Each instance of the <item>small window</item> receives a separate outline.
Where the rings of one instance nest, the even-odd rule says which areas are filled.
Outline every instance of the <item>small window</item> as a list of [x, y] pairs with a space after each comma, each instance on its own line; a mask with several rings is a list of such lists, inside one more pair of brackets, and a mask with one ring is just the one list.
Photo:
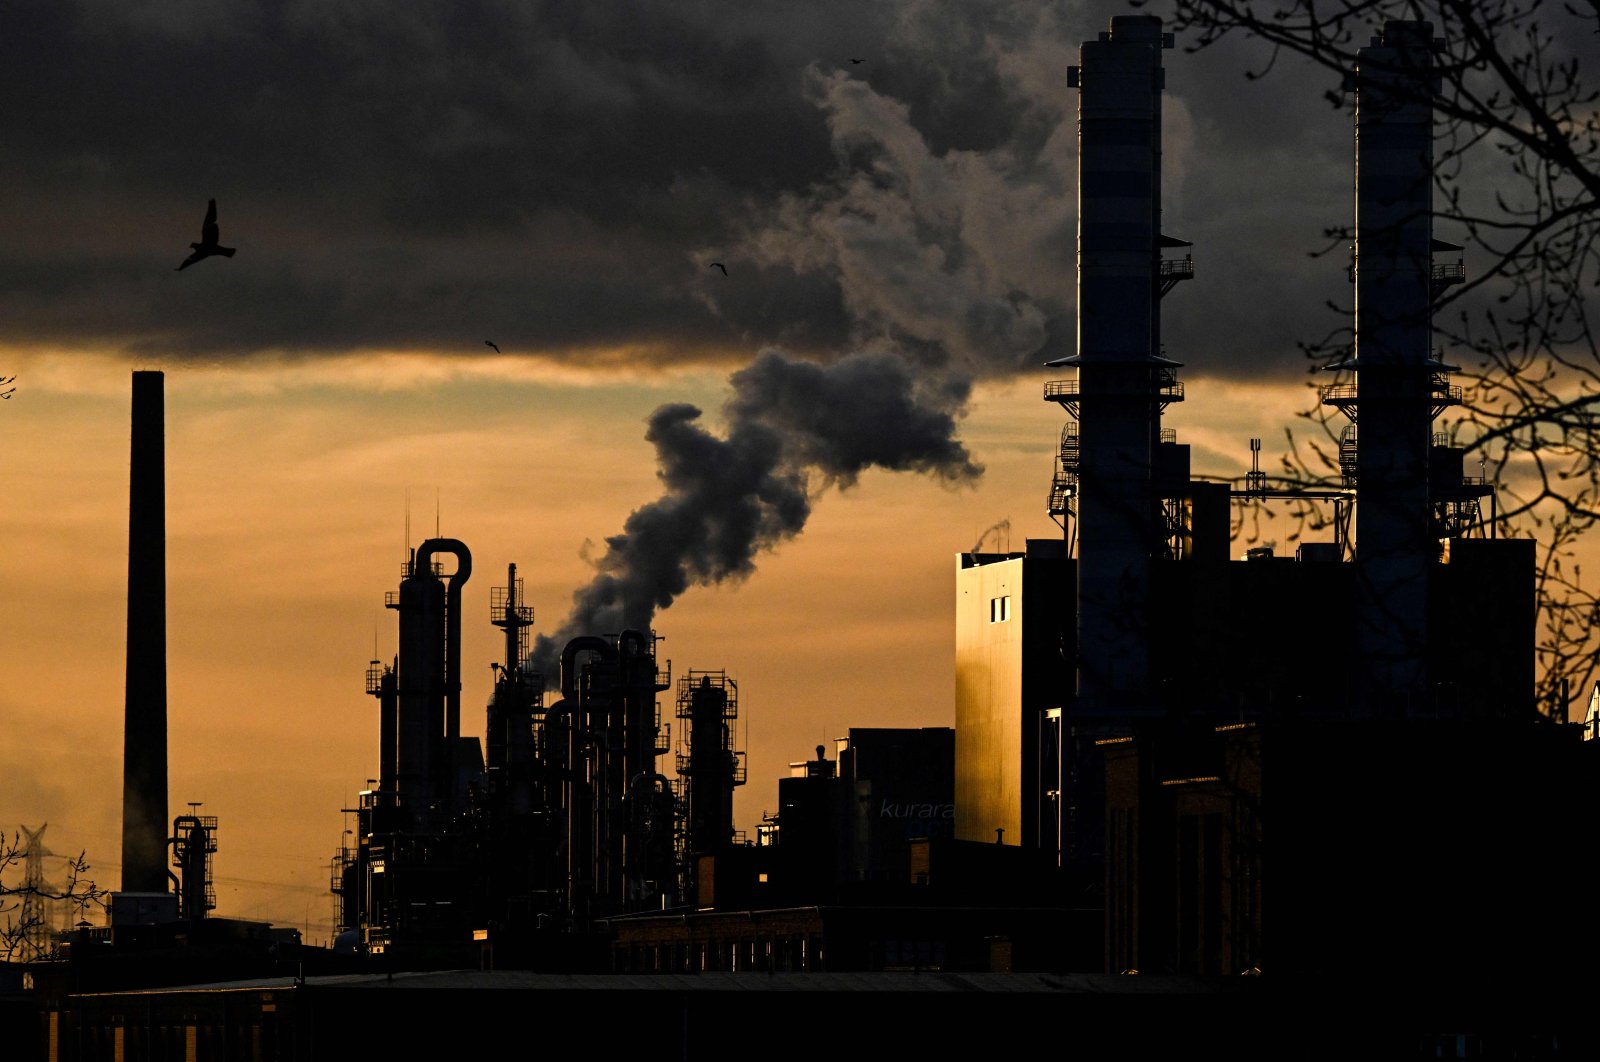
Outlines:
[[1004, 622], [1010, 619], [1010, 599], [1009, 594], [999, 597], [990, 600], [990, 622]]

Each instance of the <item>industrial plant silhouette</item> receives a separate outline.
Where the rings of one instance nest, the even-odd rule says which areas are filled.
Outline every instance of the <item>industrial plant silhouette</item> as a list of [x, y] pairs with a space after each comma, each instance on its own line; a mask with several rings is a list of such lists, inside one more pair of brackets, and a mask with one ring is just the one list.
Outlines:
[[[860, 728], [803, 754], [779, 783], [779, 810], [757, 823], [735, 823], [733, 792], [746, 781], [737, 679], [720, 670], [671, 671], [650, 628], [581, 631], [544, 657], [528, 645], [535, 618], [513, 558], [498, 558], [487, 620], [504, 634], [481, 740], [462, 733], [463, 591], [476, 569], [467, 543], [435, 536], [413, 547], [384, 602], [398, 622], [398, 653], [367, 668], [380, 759], [334, 862], [339, 935], [331, 949], [309, 948], [290, 930], [213, 915], [208, 871], [216, 820], [167, 811], [162, 374], [134, 373], [122, 883], [105, 926], [79, 928], [7, 1004], [32, 1032], [37, 1058], [286, 1058], [404, 1048], [429, 1029], [460, 1038], [517, 1033], [692, 1058], [831, 1049], [850, 1057], [995, 1048], [1002, 1039], [1135, 1057], [1217, 1050], [1256, 1057], [1547, 1057], [1595, 1048], [1569, 968], [1595, 955], [1593, 920], [1554, 901], [1582, 880], [1600, 744], [1534, 704], [1534, 543], [1492, 536], [1493, 484], [1471, 478], [1434, 421], [1461, 397], [1431, 345], [1433, 301], [1465, 273], [1432, 231], [1432, 25], [1390, 21], [1362, 52], [1356, 91], [1355, 349], [1320, 399], [1347, 416], [1338, 489], [1270, 488], [1257, 470], [1241, 487], [1195, 478], [1189, 449], [1161, 419], [1185, 388], [1161, 341], [1161, 302], [1197, 272], [1188, 241], [1161, 232], [1162, 22], [1144, 15], [1115, 18], [1066, 74], [1079, 95], [1078, 348], [1042, 393], [1066, 415], [1047, 504], [1063, 535], [954, 557], [955, 727]], [[1287, 495], [1331, 509], [1331, 539], [1232, 557], [1232, 507]]]

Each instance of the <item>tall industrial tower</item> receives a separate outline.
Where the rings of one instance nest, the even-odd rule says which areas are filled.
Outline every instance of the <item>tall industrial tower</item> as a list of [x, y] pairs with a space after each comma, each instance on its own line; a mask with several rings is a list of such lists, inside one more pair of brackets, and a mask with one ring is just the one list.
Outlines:
[[164, 374], [158, 371], [139, 371], [132, 373], [132, 396], [125, 707], [122, 866], [122, 892], [162, 893], [167, 891], [168, 792], [167, 722], [164, 440]]
[[[455, 803], [458, 780], [457, 762], [460, 728], [460, 698], [461, 590], [472, 574], [471, 552], [459, 540], [435, 537], [422, 543], [406, 566], [398, 593], [386, 595], [386, 604], [399, 612], [400, 641], [397, 671], [396, 763], [393, 771], [399, 806], [414, 828], [428, 828], [447, 815]], [[434, 556], [451, 553], [457, 561], [454, 573], [444, 577]]]
[[1152, 631], [1152, 559], [1162, 540], [1161, 504], [1155, 480], [1162, 408], [1183, 398], [1174, 363], [1161, 355], [1159, 304], [1165, 289], [1160, 222], [1162, 51], [1174, 44], [1157, 16], [1113, 17], [1110, 30], [1081, 46], [1081, 66], [1069, 72], [1069, 83], [1079, 88], [1079, 174], [1077, 281], [1077, 354], [1050, 364], [1077, 366], [1078, 379], [1048, 384], [1044, 398], [1061, 403], [1075, 420], [1063, 434], [1063, 471], [1073, 479], [1079, 558], [1077, 592], [1078, 663], [1075, 712], [1079, 718], [1123, 718], [1152, 710], [1150, 643]]
[[534, 608], [524, 603], [523, 584], [515, 564], [509, 564], [506, 586], [491, 588], [491, 624], [502, 629], [504, 636], [504, 663], [496, 668], [497, 678], [487, 711], [486, 744], [486, 767], [492, 771], [505, 769], [508, 764], [526, 764], [533, 759], [532, 740], [535, 719], [542, 714], [543, 676], [527, 670], [528, 631], [534, 622]]
[[676, 715], [679, 722], [679, 751], [676, 756], [682, 823], [677, 843], [680, 865], [691, 880], [685, 883], [684, 895], [692, 895], [695, 856], [721, 853], [734, 843], [734, 789], [746, 782], [744, 753], [736, 748], [735, 729], [738, 712], [738, 685], [725, 671], [690, 671], [678, 679]]
[[[1448, 383], [1451, 369], [1432, 355], [1432, 305], [1439, 288], [1460, 279], [1459, 270], [1434, 268], [1433, 207], [1433, 56], [1436, 44], [1430, 23], [1391, 21], [1358, 52], [1358, 67], [1346, 84], [1356, 92], [1355, 358], [1332, 367], [1357, 372], [1357, 387], [1325, 387], [1322, 401], [1342, 409], [1361, 430], [1355, 445], [1357, 607], [1360, 666], [1357, 709], [1385, 716], [1430, 710], [1427, 654], [1429, 579], [1440, 552], [1430, 491], [1434, 453], [1433, 421], [1446, 407], [1460, 402], [1460, 389]], [[1450, 486], [1459, 491], [1459, 469]]]

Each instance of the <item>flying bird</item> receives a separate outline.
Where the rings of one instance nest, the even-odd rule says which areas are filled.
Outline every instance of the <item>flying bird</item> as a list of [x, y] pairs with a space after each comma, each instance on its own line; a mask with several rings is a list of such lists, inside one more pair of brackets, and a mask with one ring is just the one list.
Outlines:
[[0, 376], [0, 388], [6, 388], [0, 394], [0, 399], [9, 400], [16, 389], [14, 385], [15, 376]]
[[485, 344], [490, 347], [494, 349], [496, 353], [501, 353], [500, 349], [497, 344], [490, 340], [484, 340]]
[[192, 253], [177, 267], [180, 271], [204, 258], [214, 255], [232, 257], [235, 253], [236, 248], [220, 246], [219, 241], [219, 229], [216, 221], [217, 211], [215, 199], [210, 199], [202, 228], [201, 242], [191, 243]]
[[861, 63], [865, 61], [863, 58], [850, 58], [848, 61], [852, 64], [857, 64]]
[[726, 266], [720, 262], [712, 262], [709, 267], [719, 269], [726, 276], [728, 273]]

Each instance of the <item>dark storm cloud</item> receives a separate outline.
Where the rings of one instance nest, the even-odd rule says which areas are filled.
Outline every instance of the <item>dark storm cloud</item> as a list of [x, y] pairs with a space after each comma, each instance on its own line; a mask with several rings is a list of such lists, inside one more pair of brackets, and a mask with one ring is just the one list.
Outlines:
[[[116, 5], [83, 1], [10, 5], [0, 35], [0, 83], [9, 113], [0, 135], [9, 259], [0, 265], [6, 325], [14, 337], [118, 344], [172, 343], [174, 352], [429, 346], [461, 329], [497, 328], [512, 350], [595, 344], [622, 330], [632, 340], [668, 338], [724, 346], [734, 337], [693, 295], [694, 248], [715, 245], [746, 203], [809, 184], [834, 166], [822, 118], [801, 91], [807, 63], [836, 63], [883, 36], [884, 13], [873, 4], [810, 4], [804, 18], [778, 1], [733, 6], [644, 3], [192, 4]], [[215, 196], [240, 255], [221, 265], [240, 302], [150, 298], [184, 254], [207, 198]], [[424, 328], [402, 303], [409, 293], [446, 285], [460, 292]], [[88, 335], [73, 299], [85, 281], [50, 281], [71, 272], [90, 275], [98, 308]], [[279, 272], [298, 274], [306, 288], [334, 286], [307, 315]]]
[[[739, 189], [806, 177], [826, 161], [815, 135], [817, 120], [797, 95], [796, 72], [819, 57], [812, 40], [767, 40], [675, 4], [500, 4], [468, 0], [397, 5], [232, 5], [190, 29], [110, 5], [43, 5], [8, 37], [6, 80], [33, 104], [13, 134], [23, 149], [57, 156], [80, 151], [108, 154], [128, 180], [183, 182], [199, 169], [241, 173], [284, 195], [318, 198], [322, 181], [342, 193], [364, 188], [374, 199], [359, 206], [425, 232], [517, 223], [533, 208], [636, 210], [635, 192], [669, 187], [679, 175], [704, 169]], [[841, 10], [840, 24], [862, 23]]]
[[882, 353], [855, 354], [828, 366], [795, 360], [769, 348], [731, 378], [733, 393], [726, 410], [735, 423], [758, 422], [772, 428], [789, 442], [792, 459], [844, 486], [852, 485], [866, 468], [924, 472], [959, 481], [975, 479], [982, 472], [956, 437], [956, 414], [965, 407], [969, 389], [965, 381], [952, 378], [938, 379], [932, 390], [920, 383], [905, 359]]
[[749, 575], [757, 552], [799, 533], [811, 509], [803, 473], [784, 462], [782, 438], [775, 432], [755, 422], [738, 422], [720, 439], [699, 425], [700, 409], [686, 404], [667, 404], [650, 416], [646, 438], [655, 445], [664, 496], [632, 512], [620, 534], [610, 536], [591, 583], [575, 593], [571, 612], [560, 633], [538, 638], [533, 657], [552, 680], [554, 656], [571, 636], [647, 628], [656, 611], [667, 607], [693, 583], [709, 584]]
[[[0, 15], [0, 81], [8, 116], [0, 131], [0, 220], [9, 236], [0, 264], [0, 340], [106, 345], [187, 356], [470, 347], [492, 333], [507, 351], [582, 356], [610, 344], [725, 360], [769, 344], [827, 361], [848, 350], [894, 350], [929, 372], [972, 378], [1030, 372], [1073, 348], [1076, 94], [1064, 82], [1081, 44], [1133, 9], [1109, 2], [959, 4], [935, 0], [703, 3], [426, 0], [415, 4], [23, 0]], [[1163, 57], [1168, 68], [1165, 226], [1194, 242], [1199, 275], [1167, 299], [1165, 340], [1193, 374], [1294, 377], [1302, 370], [1292, 344], [1323, 329], [1326, 300], [1342, 297], [1337, 263], [1307, 259], [1327, 227], [1349, 220], [1350, 119], [1322, 99], [1331, 76], [1282, 64], [1261, 82], [1242, 76], [1261, 59], [1246, 41], [1190, 55], [1182, 42]], [[238, 256], [175, 274], [205, 200], [215, 196]]]
[[1322, 93], [1339, 85], [1337, 76], [1281, 56], [1269, 77], [1252, 79], [1246, 73], [1264, 69], [1262, 50], [1239, 38], [1193, 54], [1181, 46], [1164, 54], [1168, 72], [1168, 147], [1163, 230], [1194, 243], [1196, 278], [1179, 285], [1163, 302], [1163, 334], [1168, 356], [1185, 363], [1185, 376], [1291, 380], [1311, 368], [1296, 345], [1319, 337], [1341, 322], [1326, 303], [1350, 298], [1345, 256], [1331, 246], [1326, 230], [1351, 223], [1353, 212], [1353, 127], [1348, 114], [1331, 106]]

